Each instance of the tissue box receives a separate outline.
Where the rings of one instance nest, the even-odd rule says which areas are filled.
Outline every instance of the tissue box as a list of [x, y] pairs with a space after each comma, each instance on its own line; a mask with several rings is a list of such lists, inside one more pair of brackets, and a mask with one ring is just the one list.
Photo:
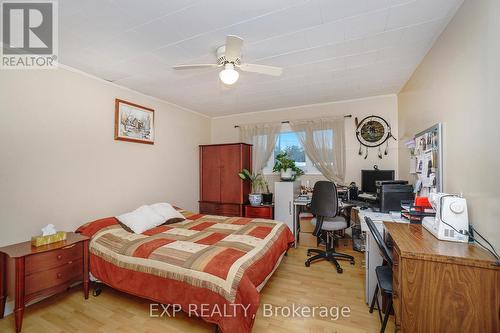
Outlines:
[[66, 240], [67, 236], [66, 232], [62, 231], [60, 231], [52, 235], [42, 236], [33, 236], [31, 240], [32, 246], [38, 247], [39, 246], [46, 245], [57, 242], [61, 241]]

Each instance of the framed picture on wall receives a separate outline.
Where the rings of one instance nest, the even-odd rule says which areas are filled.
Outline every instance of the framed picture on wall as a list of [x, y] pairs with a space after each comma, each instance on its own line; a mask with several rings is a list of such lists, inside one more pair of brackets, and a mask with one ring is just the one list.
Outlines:
[[126, 141], [149, 144], [154, 144], [155, 129], [154, 122], [154, 110], [149, 108], [119, 99], [115, 99], [115, 140], [119, 140]]

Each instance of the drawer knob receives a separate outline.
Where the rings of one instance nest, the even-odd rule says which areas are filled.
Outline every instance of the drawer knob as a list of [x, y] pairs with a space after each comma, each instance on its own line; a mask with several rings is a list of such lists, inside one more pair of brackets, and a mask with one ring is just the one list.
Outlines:
[[60, 279], [62, 278], [62, 273], [57, 273], [57, 278]]
[[63, 259], [62, 258], [62, 255], [58, 255], [57, 258], [59, 260]]

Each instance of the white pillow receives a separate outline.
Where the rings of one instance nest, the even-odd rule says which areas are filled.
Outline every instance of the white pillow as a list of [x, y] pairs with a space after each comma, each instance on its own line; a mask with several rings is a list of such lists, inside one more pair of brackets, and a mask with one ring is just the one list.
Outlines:
[[165, 222], [173, 218], [179, 218], [184, 220], [185, 218], [181, 213], [176, 210], [173, 206], [167, 203], [157, 203], [149, 206], [155, 211], [155, 212], [163, 217]]
[[144, 205], [131, 212], [127, 213], [121, 215], [116, 217], [120, 222], [124, 224], [132, 230], [135, 234], [140, 234], [148, 230], [164, 223], [165, 221], [164, 217], [151, 208], [150, 206]]

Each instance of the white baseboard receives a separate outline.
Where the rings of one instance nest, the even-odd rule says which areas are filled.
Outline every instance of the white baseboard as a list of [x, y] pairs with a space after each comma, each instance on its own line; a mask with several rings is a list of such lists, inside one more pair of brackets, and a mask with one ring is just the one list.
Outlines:
[[13, 313], [14, 307], [14, 301], [7, 301], [5, 305], [4, 317], [5, 316], [7, 316]]

